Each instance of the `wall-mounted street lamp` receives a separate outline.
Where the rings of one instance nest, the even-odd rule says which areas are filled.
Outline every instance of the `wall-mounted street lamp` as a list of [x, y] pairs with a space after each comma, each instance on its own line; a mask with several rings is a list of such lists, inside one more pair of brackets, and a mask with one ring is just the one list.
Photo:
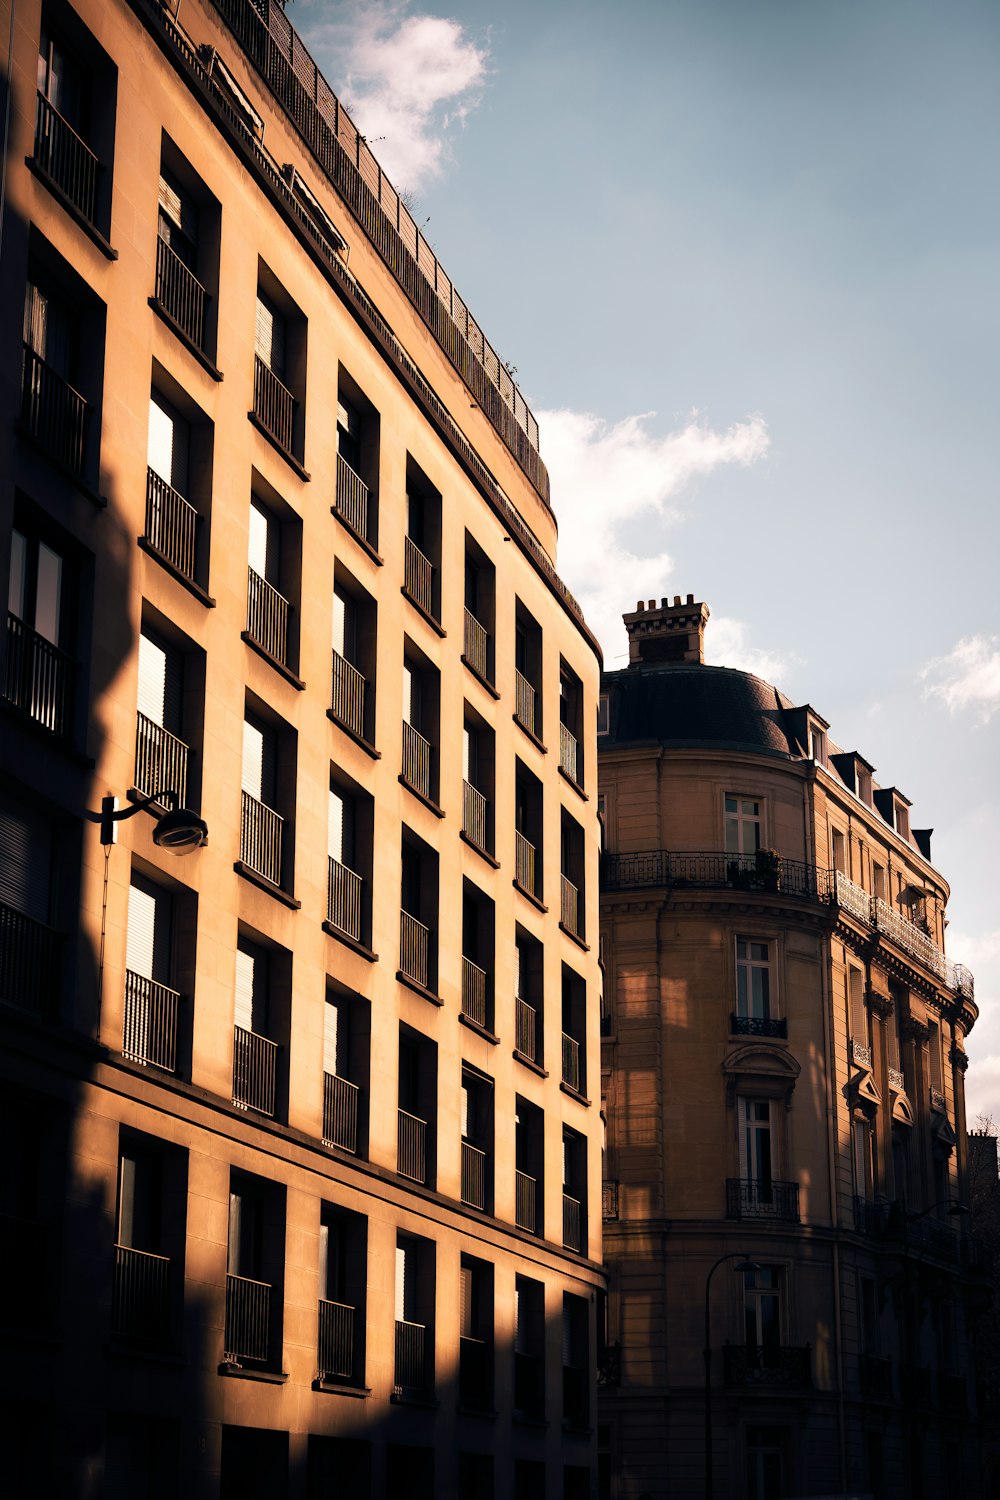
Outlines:
[[705, 1450], [704, 1459], [705, 1475], [704, 1500], [712, 1500], [713, 1490], [711, 1372], [710, 1289], [712, 1279], [717, 1269], [727, 1261], [736, 1260], [740, 1263], [732, 1268], [739, 1274], [754, 1273], [760, 1270], [760, 1266], [743, 1252], [730, 1252], [717, 1259], [708, 1272], [705, 1287], [704, 1322], [704, 1428]]
[[100, 814], [87, 814], [91, 819], [100, 823], [101, 845], [107, 847], [117, 842], [117, 824], [143, 811], [166, 805], [168, 809], [157, 818], [152, 835], [155, 845], [178, 855], [184, 855], [204, 846], [208, 840], [208, 828], [204, 820], [190, 809], [178, 806], [178, 794], [171, 788], [138, 799], [122, 810], [118, 808], [118, 798], [110, 795], [102, 799]]

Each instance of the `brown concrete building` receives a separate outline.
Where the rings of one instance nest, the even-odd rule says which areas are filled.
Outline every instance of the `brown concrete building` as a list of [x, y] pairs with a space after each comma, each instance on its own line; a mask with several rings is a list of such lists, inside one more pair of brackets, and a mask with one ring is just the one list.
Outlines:
[[2, 0], [0, 34], [9, 39], [0, 307], [0, 558], [10, 603], [0, 660], [0, 1062], [4, 1124], [0, 1318], [17, 1351], [3, 1365], [4, 1494], [128, 1495], [584, 1496], [590, 1489], [600, 1248], [599, 1183], [596, 749], [599, 652], [554, 569], [556, 533], [535, 418], [274, 0], [88, 0]]
[[969, 1331], [989, 1282], [983, 1257], [961, 1216], [968, 1194], [964, 1093], [965, 1039], [977, 1016], [971, 973], [944, 956], [947, 883], [930, 862], [930, 831], [912, 828], [909, 801], [897, 787], [881, 785], [862, 754], [835, 745], [824, 718], [747, 673], [703, 665], [702, 639], [709, 611], [689, 595], [629, 613], [630, 665], [604, 677], [599, 725], [600, 791], [606, 830], [601, 909], [606, 979], [601, 1072], [608, 1119], [604, 1197], [609, 1296], [600, 1435], [608, 1491], [619, 1499], [716, 1495], [741, 1500], [846, 1493], [896, 1500], [977, 1493], [974, 1386]]

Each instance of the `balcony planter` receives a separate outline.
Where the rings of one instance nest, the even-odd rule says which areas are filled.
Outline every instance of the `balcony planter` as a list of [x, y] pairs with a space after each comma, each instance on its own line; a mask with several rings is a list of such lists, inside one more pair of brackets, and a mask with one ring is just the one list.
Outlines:
[[776, 850], [763, 848], [756, 851], [755, 860], [755, 871], [756, 881], [764, 890], [779, 891], [783, 867], [782, 856]]

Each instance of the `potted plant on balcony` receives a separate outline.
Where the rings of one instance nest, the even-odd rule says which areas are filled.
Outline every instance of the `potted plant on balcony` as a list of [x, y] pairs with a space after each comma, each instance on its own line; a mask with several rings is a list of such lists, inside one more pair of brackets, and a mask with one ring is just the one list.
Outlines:
[[755, 860], [755, 873], [757, 881], [763, 889], [777, 892], [780, 888], [783, 865], [782, 856], [774, 849], [761, 848], [756, 851]]

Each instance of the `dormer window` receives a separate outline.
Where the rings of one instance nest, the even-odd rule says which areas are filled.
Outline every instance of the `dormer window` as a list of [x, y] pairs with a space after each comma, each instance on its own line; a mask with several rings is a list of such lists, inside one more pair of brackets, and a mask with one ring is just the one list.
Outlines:
[[866, 806], [872, 806], [872, 778], [870, 772], [858, 765], [856, 769], [856, 784], [857, 796]]
[[827, 753], [825, 731], [817, 725], [810, 725], [808, 732], [808, 756], [815, 764], [825, 766]]
[[893, 816], [894, 826], [898, 834], [905, 839], [909, 839], [909, 818], [907, 805], [895, 798], [893, 809]]

